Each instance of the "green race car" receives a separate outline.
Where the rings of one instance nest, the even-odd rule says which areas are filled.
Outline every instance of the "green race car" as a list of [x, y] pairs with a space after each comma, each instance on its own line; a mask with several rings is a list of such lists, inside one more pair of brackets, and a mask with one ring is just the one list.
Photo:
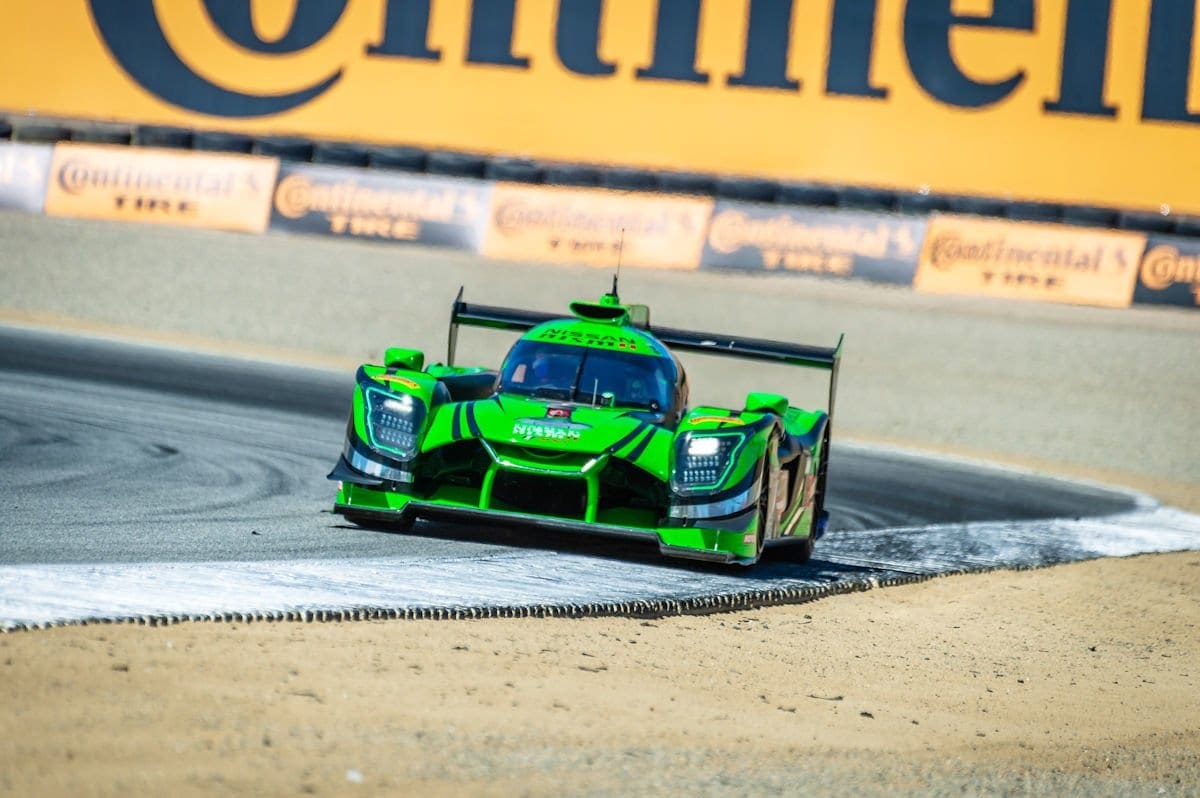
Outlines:
[[[407, 528], [416, 518], [526, 527], [550, 532], [580, 532], [654, 541], [666, 555], [723, 563], [754, 564], [767, 546], [778, 546], [795, 559], [806, 559], [826, 526], [825, 498], [830, 429], [841, 346], [817, 347], [652, 327], [646, 306], [621, 304], [615, 289], [597, 302], [571, 302], [571, 317], [465, 303], [461, 291], [452, 306], [447, 364], [425, 365], [422, 351], [388, 348], [382, 364], [359, 367], [343, 454], [328, 478], [340, 483], [334, 510], [354, 523]], [[750, 392], [741, 410], [689, 405], [688, 381], [673, 349], [829, 370], [829, 412], [791, 407], [784, 395]], [[453, 366], [459, 324], [523, 332], [498, 370]]]

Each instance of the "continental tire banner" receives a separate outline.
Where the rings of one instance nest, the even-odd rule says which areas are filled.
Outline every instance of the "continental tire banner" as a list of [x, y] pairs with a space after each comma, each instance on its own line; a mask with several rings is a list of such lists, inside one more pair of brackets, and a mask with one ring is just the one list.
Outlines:
[[377, 170], [286, 163], [281, 166], [272, 208], [271, 228], [291, 231], [412, 242], [474, 250], [478, 248], [481, 233], [487, 218], [490, 183], [425, 176], [411, 176]]
[[1118, 307], [1130, 305], [1140, 259], [1146, 242], [1145, 234], [936, 214], [929, 222], [913, 286], [921, 292], [965, 294]]
[[1200, 183], [1191, 165], [1200, 142], [1200, 79], [1195, 66], [1195, 0], [645, 0], [241, 0], [29, 0], [0, 3], [0, 110], [379, 142], [636, 166], [1000, 196], [1200, 213]]
[[42, 212], [46, 185], [52, 154], [52, 145], [9, 142], [0, 142], [0, 209], [20, 210], [30, 212]]
[[614, 268], [619, 259], [625, 265], [667, 268], [697, 268], [713, 203], [711, 199], [608, 191], [597, 189], [573, 189], [498, 183], [492, 189], [492, 206], [481, 250], [485, 256], [502, 259], [585, 264]]
[[926, 224], [924, 219], [894, 215], [835, 211], [821, 211], [718, 200], [711, 220], [701, 259], [701, 267], [791, 271], [865, 279], [910, 285], [913, 278]]
[[1185, 307], [1200, 308], [1200, 240], [1169, 237], [1151, 236], [1148, 240], [1145, 253], [1142, 257], [1138, 281], [1134, 291], [1135, 303], [1167, 304]]
[[61, 143], [54, 147], [50, 180], [46, 191], [45, 213], [56, 216], [129, 221], [254, 232], [262, 232], [266, 227], [278, 162], [271, 158], [104, 145]]

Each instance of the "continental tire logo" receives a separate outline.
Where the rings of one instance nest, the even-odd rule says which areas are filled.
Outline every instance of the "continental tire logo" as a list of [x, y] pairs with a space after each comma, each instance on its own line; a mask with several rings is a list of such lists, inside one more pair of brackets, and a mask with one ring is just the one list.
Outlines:
[[[178, 107], [209, 115], [239, 118], [256, 117], [281, 113], [309, 102], [330, 89], [343, 76], [341, 67], [305, 86], [279, 94], [253, 94], [218, 85], [187, 64], [167, 38], [157, 13], [155, 0], [91, 0], [90, 5], [96, 27], [113, 57], [135, 82], [158, 97]], [[330, 33], [345, 11], [347, 0], [296, 0], [291, 23], [281, 37], [270, 41], [263, 39], [254, 29], [251, 2], [217, 2], [205, 0], [204, 8], [216, 34], [253, 53], [278, 55], [293, 54], [310, 48]], [[159, 2], [158, 7], [171, 7], [179, 4]]]
[[1200, 255], [1183, 256], [1176, 247], [1166, 245], [1158, 245], [1149, 250], [1143, 258], [1140, 271], [1140, 280], [1145, 287], [1154, 290], [1164, 290], [1177, 283], [1191, 284], [1200, 290]]
[[[455, 19], [462, 28], [441, 36], [467, 39], [464, 62], [523, 71], [540, 69], [549, 51], [527, 56], [516, 43], [517, 28], [553, 44], [554, 69], [603, 81], [631, 73], [633, 80], [694, 85], [716, 84], [736, 91], [772, 90], [795, 95], [823, 82], [828, 96], [886, 100], [899, 75], [871, 68], [881, 47], [875, 34], [878, 2], [835, 3], [854, 12], [833, 13], [825, 40], [829, 55], [822, 81], [810, 73], [801, 81], [789, 73], [789, 50], [796, 49], [792, 29], [820, 24], [819, 12], [791, 1], [734, 3], [723, 0], [678, 0], [638, 3], [566, 0], [539, 5], [554, 7], [552, 30], [536, 29], [543, 13], [519, 9], [540, 4], [477, 0], [379, 0], [357, 3], [350, 13], [348, 0], [293, 0], [268, 4], [259, 0], [89, 0], [95, 27], [116, 61], [139, 85], [169, 103], [201, 113], [229, 117], [257, 117], [291, 110], [325, 93], [341, 79], [351, 57], [437, 62], [443, 59], [442, 49], [430, 40], [431, 32]], [[1130, 3], [1134, 10], [1113, 15], [1110, 2], [1065, 3], [1066, 22], [1057, 41], [1041, 41], [1043, 51], [1063, 55], [1032, 69], [1058, 90], [1058, 97], [1041, 96], [1043, 112], [1108, 119], [1119, 110], [1105, 102], [1106, 66], [1115, 19], [1147, 25], [1147, 55], [1140, 75], [1123, 66], [1110, 80], [1142, 85], [1141, 119], [1197, 124], [1199, 117], [1188, 109], [1189, 62], [1195, 18], [1194, 3], [1183, 0]], [[949, 0], [922, 2], [902, 2], [899, 39], [906, 78], [943, 106], [974, 109], [997, 106], [1030, 85], [1025, 69], [1014, 66], [996, 81], [979, 81], [961, 69], [952, 47], [951, 31], [958, 26], [982, 26], [1045, 36], [1036, 22], [1033, 0], [999, 3], [983, 14], [958, 15], [947, 10]], [[341, 22], [357, 13], [360, 24], [371, 13], [375, 27], [371, 40], [332, 42], [332, 47], [348, 46], [338, 64], [310, 74], [281, 94], [240, 91], [209, 76], [221, 64], [220, 47], [239, 56], [297, 57], [336, 37]], [[650, 36], [653, 62], [633, 66], [642, 53], [612, 52], [608, 29], [637, 19]], [[713, 40], [714, 32], [740, 56], [723, 76], [701, 63], [696, 42]], [[264, 37], [255, 25], [265, 6], [290, 10], [283, 29]], [[639, 16], [618, 17], [613, 7], [634, 6]], [[63, 1], [45, 0], [40, 5], [57, 6]]]
[[450, 189], [400, 188], [382, 188], [367, 186], [353, 180], [341, 180], [334, 182], [315, 181], [305, 174], [292, 174], [280, 180], [275, 193], [275, 208], [280, 215], [292, 219], [299, 219], [311, 213], [333, 215], [376, 216], [432, 222], [450, 223], [455, 221], [456, 209], [461, 207], [461, 215], [469, 222], [477, 212], [474, 196]]
[[[858, 256], [881, 259], [888, 257], [891, 234], [886, 225], [836, 224], [807, 224], [785, 214], [781, 214], [766, 218], [753, 218], [740, 211], [723, 211], [713, 218], [710, 228], [708, 242], [712, 249], [723, 254], [729, 254], [746, 247], [767, 250], [801, 251], [806, 250], [847, 252]], [[916, 245], [909, 239], [906, 247], [903, 241], [897, 243], [902, 255], [912, 255]]]
[[287, 218], [295, 219], [303, 217], [313, 210], [312, 187], [311, 181], [302, 175], [291, 175], [280, 180], [275, 192], [274, 203], [276, 211]]
[[111, 164], [99, 164], [86, 157], [76, 157], [61, 163], [55, 176], [59, 188], [68, 195], [79, 195], [91, 191], [126, 191], [149, 192], [184, 197], [229, 198], [238, 194], [257, 195], [261, 189], [253, 174], [239, 172], [215, 170], [209, 165], [190, 170], [175, 166], [160, 168], [126, 162]]
[[691, 217], [686, 213], [674, 214], [665, 209], [649, 213], [628, 212], [596, 213], [584, 210], [580, 207], [565, 207], [543, 201], [528, 203], [518, 199], [498, 204], [493, 215], [494, 226], [503, 234], [512, 234], [534, 229], [617, 236], [624, 232], [625, 236], [646, 235], [657, 236], [690, 231], [692, 227]]
[[629, 264], [670, 268], [696, 268], [704, 240], [704, 229], [712, 210], [712, 200], [607, 191], [602, 189], [543, 187], [498, 183], [491, 190], [491, 209], [482, 236], [481, 251], [485, 256], [506, 259], [548, 259], [555, 262], [577, 262], [611, 266], [621, 256]]
[[53, 147], [44, 208], [48, 215], [80, 218], [119, 219], [260, 232], [266, 227], [277, 166], [275, 160], [253, 156], [193, 153], [64, 142]]
[[1099, 243], [1086, 246], [1065, 243], [1056, 245], [1049, 242], [1029, 245], [1012, 243], [1004, 235], [986, 239], [979, 239], [948, 231], [937, 236], [930, 242], [928, 258], [930, 265], [939, 270], [946, 271], [961, 266], [1015, 268], [1098, 273], [1110, 259], [1115, 262], [1117, 271], [1124, 271], [1129, 265], [1121, 247], [1108, 248]]

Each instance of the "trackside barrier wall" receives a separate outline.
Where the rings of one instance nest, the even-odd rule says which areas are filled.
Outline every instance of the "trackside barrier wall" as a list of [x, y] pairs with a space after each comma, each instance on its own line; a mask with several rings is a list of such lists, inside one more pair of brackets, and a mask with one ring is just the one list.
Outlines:
[[0, 141], [0, 207], [55, 216], [145, 222], [253, 232], [309, 233], [450, 247], [494, 258], [613, 266], [619, 253], [623, 264], [641, 267], [811, 273], [909, 285], [924, 292], [969, 294], [1120, 307], [1139, 302], [1200, 308], [1200, 239], [951, 215], [917, 216], [832, 210], [822, 211], [653, 193], [547, 187], [349, 167], [288, 163], [272, 157], [63, 142], [53, 146]]

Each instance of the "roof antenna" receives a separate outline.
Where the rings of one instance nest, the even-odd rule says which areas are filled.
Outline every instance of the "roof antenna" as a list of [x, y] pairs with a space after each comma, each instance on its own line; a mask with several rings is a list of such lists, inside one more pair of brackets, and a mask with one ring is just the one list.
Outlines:
[[620, 234], [618, 246], [616, 272], [614, 273], [611, 294], [614, 300], [619, 303], [618, 283], [623, 250], [624, 228], [620, 228]]

